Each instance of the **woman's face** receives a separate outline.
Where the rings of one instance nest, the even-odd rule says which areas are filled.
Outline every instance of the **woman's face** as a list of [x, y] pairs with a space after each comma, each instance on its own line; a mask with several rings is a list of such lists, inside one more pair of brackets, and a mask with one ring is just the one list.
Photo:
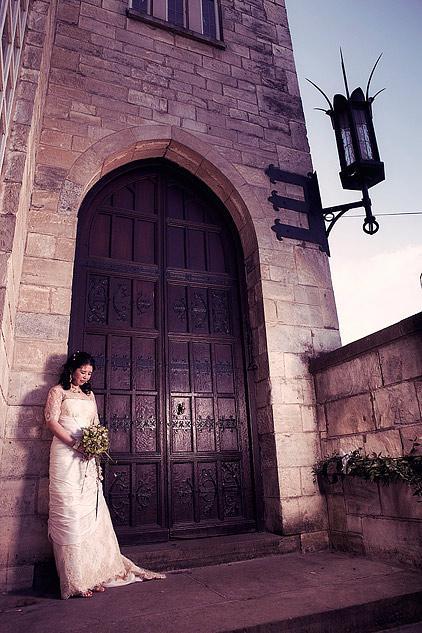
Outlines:
[[83, 365], [75, 370], [72, 375], [72, 383], [75, 385], [80, 386], [84, 384], [89, 381], [92, 375], [93, 371], [93, 367], [88, 364]]

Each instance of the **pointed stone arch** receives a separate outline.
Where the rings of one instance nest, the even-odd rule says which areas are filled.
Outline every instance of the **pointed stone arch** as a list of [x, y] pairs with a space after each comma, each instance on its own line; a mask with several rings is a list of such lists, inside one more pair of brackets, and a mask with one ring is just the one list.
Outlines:
[[[254, 422], [254, 380], [248, 354], [247, 286], [239, 235], [226, 207], [205, 187], [199, 177], [192, 176], [167, 159], [133, 160], [105, 174], [84, 199], [78, 220], [69, 340], [71, 349], [89, 349], [105, 372], [94, 376], [94, 386], [101, 416], [110, 423], [111, 451], [118, 453], [119, 469], [106, 468], [105, 485], [109, 508], [122, 538], [166, 539], [190, 534], [222, 534], [255, 530], [264, 513], [258, 513], [254, 496], [259, 484], [252, 465], [258, 460], [257, 431]], [[146, 515], [139, 517], [135, 498], [144, 485], [149, 489]], [[128, 494], [121, 510], [122, 496], [114, 491], [115, 476], [123, 476]], [[203, 500], [205, 494], [211, 495], [205, 507]]]
[[174, 126], [158, 125], [146, 125], [134, 127], [108, 135], [91, 146], [74, 162], [62, 184], [58, 205], [58, 212], [76, 215], [86, 194], [99, 179], [122, 165], [135, 161], [151, 158], [164, 158], [182, 167], [205, 183], [224, 204], [231, 215], [240, 236], [245, 259], [253, 254], [258, 248], [253, 219], [265, 217], [264, 211], [254, 192], [253, 188], [233, 165], [208, 143], [198, 138], [193, 134]]
[[[249, 369], [260, 369], [251, 373], [250, 380], [257, 385], [252, 389], [254, 403], [250, 406], [254, 439], [254, 461], [260, 462], [261, 439], [258, 435], [258, 407], [267, 406], [270, 401], [269, 363], [266, 341], [262, 283], [258, 242], [261, 238], [260, 227], [268, 215], [257, 195], [254, 186], [248, 183], [240, 171], [206, 141], [178, 127], [154, 124], [138, 126], [111, 134], [96, 142], [75, 161], [63, 181], [59, 194], [58, 213], [72, 216], [76, 220], [85, 197], [102, 178], [131, 163], [151, 159], [163, 159], [184, 169], [208, 187], [224, 206], [231, 217], [239, 237], [245, 269], [248, 317], [248, 357]], [[264, 494], [261, 469], [256, 467], [257, 505], [257, 516], [272, 515], [271, 507], [264, 510]], [[272, 426], [272, 416], [269, 412], [268, 426]], [[265, 518], [268, 527], [272, 526], [271, 519]], [[255, 398], [255, 391], [258, 387], [260, 396]]]

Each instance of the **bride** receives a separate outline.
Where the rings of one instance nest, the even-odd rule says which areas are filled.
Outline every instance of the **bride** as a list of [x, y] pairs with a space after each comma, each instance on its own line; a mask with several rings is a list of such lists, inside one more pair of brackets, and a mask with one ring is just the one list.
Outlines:
[[[72, 596], [92, 597], [93, 593], [103, 591], [107, 588], [166, 576], [140, 568], [121, 554], [101, 486], [97, 481], [96, 461], [86, 455], [80, 441], [83, 428], [99, 423], [96, 402], [89, 382], [96, 364], [92, 356], [84, 352], [76, 352], [66, 361], [58, 384], [50, 389], [45, 408], [45, 421], [54, 435], [50, 453], [49, 521], [48, 530], [53, 547], [57, 570], [60, 578], [61, 595], [64, 600]], [[97, 487], [98, 491], [98, 509], [97, 504]]]

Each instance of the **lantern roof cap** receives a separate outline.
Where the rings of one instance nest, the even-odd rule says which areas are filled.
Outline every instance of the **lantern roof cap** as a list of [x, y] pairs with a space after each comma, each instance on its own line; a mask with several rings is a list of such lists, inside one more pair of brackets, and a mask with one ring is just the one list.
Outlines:
[[370, 105], [380, 93], [385, 90], [385, 88], [381, 89], [373, 96], [369, 98], [369, 89], [374, 72], [382, 56], [382, 52], [378, 57], [370, 73], [365, 93], [365, 95], [360, 87], [356, 88], [350, 95], [346, 71], [344, 61], [342, 49], [340, 48], [341, 65], [345, 88], [346, 93], [346, 97], [340, 94], [334, 95], [333, 104], [321, 88], [308, 78], [305, 79], [310, 83], [323, 95], [329, 106], [329, 110], [322, 108], [314, 108], [323, 111], [331, 117], [335, 110], [341, 110], [345, 108], [347, 101], [362, 102], [368, 102]]

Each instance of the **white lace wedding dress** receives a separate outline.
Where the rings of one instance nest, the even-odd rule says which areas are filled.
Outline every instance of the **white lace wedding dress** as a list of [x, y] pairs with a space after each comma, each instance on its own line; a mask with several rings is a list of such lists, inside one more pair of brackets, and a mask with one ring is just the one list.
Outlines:
[[[82, 455], [54, 436], [51, 447], [50, 456], [49, 520], [48, 525], [49, 536], [52, 541], [57, 570], [60, 578], [61, 594], [64, 599], [77, 595], [101, 584], [107, 586], [117, 586], [166, 576], [142, 569], [121, 554], [101, 485], [98, 486], [98, 513], [96, 512], [97, 500], [97, 474], [95, 460], [84, 460]], [[61, 385], [55, 385], [49, 392], [45, 409], [46, 420], [56, 420], [76, 438], [81, 437], [83, 428], [99, 422], [94, 394], [87, 395], [64, 390]]]

